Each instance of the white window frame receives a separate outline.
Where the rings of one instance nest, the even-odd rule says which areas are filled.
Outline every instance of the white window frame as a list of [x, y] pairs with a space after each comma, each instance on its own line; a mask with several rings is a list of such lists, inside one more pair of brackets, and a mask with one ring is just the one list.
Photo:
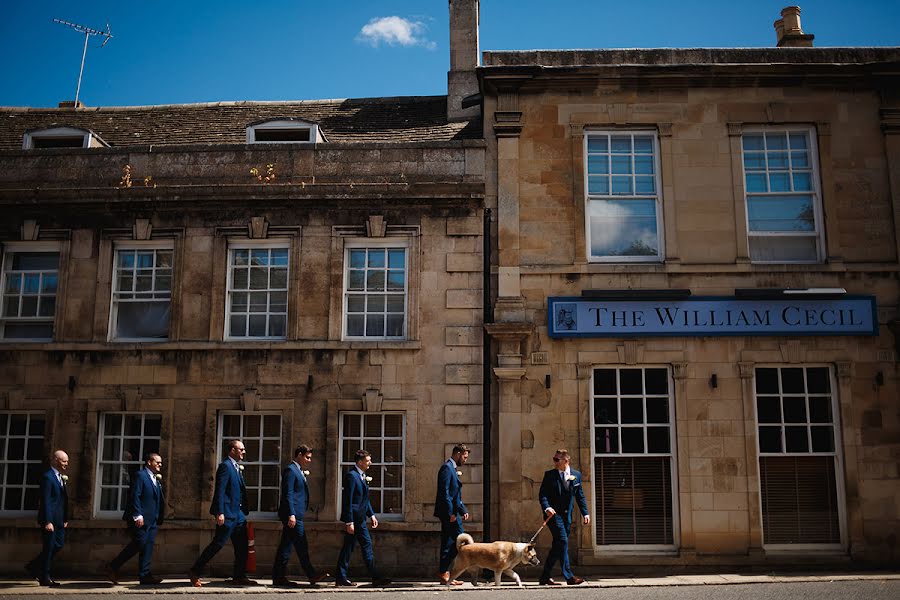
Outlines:
[[[3, 255], [0, 267], [0, 323], [13, 322], [51, 322], [54, 331], [53, 336], [46, 338], [11, 338], [5, 337], [5, 327], [0, 328], [0, 342], [51, 342], [55, 339], [56, 329], [56, 317], [59, 312], [60, 296], [59, 292], [61, 264], [62, 259], [61, 246], [58, 242], [5, 242], [2, 249]], [[2, 297], [5, 293], [8, 265], [13, 255], [22, 253], [55, 253], [58, 257], [56, 273], [57, 277], [57, 286], [54, 316], [50, 317], [12, 317], [8, 318], [3, 316], [3, 304]]]
[[[79, 128], [71, 127], [55, 127], [27, 132], [24, 134], [22, 149], [35, 149], [34, 144], [36, 140], [51, 138], [69, 138], [82, 137], [83, 141], [80, 148], [103, 147], [108, 147], [108, 144], [91, 131]], [[65, 147], [53, 149], [67, 149]], [[74, 148], [77, 146], [73, 146], [69, 148]]]
[[[289, 334], [290, 326], [289, 320], [291, 299], [290, 294], [291, 289], [292, 249], [291, 239], [285, 238], [275, 238], [262, 241], [239, 241], [229, 242], [226, 250], [227, 264], [225, 299], [224, 340], [229, 341], [275, 341], [286, 340]], [[232, 336], [230, 332], [230, 324], [232, 312], [232, 293], [236, 291], [243, 292], [252, 292], [249, 288], [245, 290], [232, 290], [233, 266], [233, 250], [251, 250], [268, 249], [287, 249], [287, 266], [285, 294], [286, 298], [284, 317], [285, 317], [285, 334], [281, 336]], [[267, 310], [264, 314], [268, 317], [273, 314], [279, 315], [282, 313], [271, 313]], [[272, 294], [272, 288], [266, 288], [265, 293]], [[251, 313], [247, 312], [248, 318]]]
[[[384, 483], [384, 467], [389, 466], [399, 466], [401, 471], [402, 483], [400, 490], [402, 509], [401, 513], [374, 512], [379, 521], [404, 521], [407, 508], [407, 482], [408, 476], [406, 467], [407, 449], [407, 414], [403, 411], [386, 411], [376, 412], [354, 411], [340, 411], [338, 415], [339, 428], [338, 437], [338, 451], [336, 484], [337, 488], [336, 499], [336, 513], [340, 519], [342, 504], [342, 491], [344, 474], [356, 464], [352, 457], [343, 457], [343, 449], [345, 437], [344, 428], [344, 416], [350, 416], [363, 417], [363, 427], [365, 416], [382, 416], [382, 435], [377, 438], [371, 437], [367, 439], [377, 439], [382, 446], [385, 440], [400, 440], [403, 456], [402, 460], [389, 463], [385, 463], [382, 455], [381, 462], [374, 462], [367, 473], [371, 474], [372, 469], [382, 469], [381, 478], [382, 485], [377, 487], [370, 486], [370, 494], [373, 489], [382, 492], [386, 490], [394, 490], [398, 488], [385, 488]], [[401, 438], [384, 436], [383, 423], [385, 415], [398, 415], [401, 420]], [[361, 430], [360, 440], [366, 440], [365, 431]], [[363, 446], [357, 449], [364, 449], [373, 453], [371, 448]]]
[[[0, 446], [4, 447], [3, 457], [0, 461], [0, 465], [7, 465], [12, 462], [22, 462], [25, 466], [25, 482], [11, 486], [7, 484], [8, 468], [4, 468], [0, 478], [0, 517], [26, 517], [35, 515], [38, 507], [33, 510], [26, 509], [14, 510], [3, 510], [6, 502], [6, 492], [11, 487], [22, 490], [22, 503], [24, 504], [25, 491], [29, 489], [35, 489], [39, 491], [40, 486], [39, 482], [32, 485], [28, 485], [28, 468], [37, 468], [39, 476], [45, 471], [42, 467], [44, 462], [48, 420], [44, 412], [24, 411], [0, 411], [0, 413], [7, 416], [6, 430], [0, 432]], [[38, 438], [31, 435], [31, 423], [34, 416], [42, 419], [44, 423], [44, 431], [40, 438], [42, 442], [40, 454], [35, 458], [29, 459], [28, 451], [29, 440]], [[9, 430], [9, 420], [14, 416], [27, 416], [26, 435], [10, 435]], [[24, 439], [24, 458], [20, 460], [10, 460], [8, 445], [11, 438]]]
[[[841, 432], [839, 389], [833, 366], [819, 363], [783, 364], [754, 364], [753, 375], [753, 409], [756, 443], [757, 467], [759, 469], [759, 459], [764, 456], [782, 456], [786, 457], [797, 456], [834, 456], [836, 501], [838, 510], [838, 522], [841, 542], [834, 544], [766, 544], [763, 524], [762, 481], [758, 482], [760, 525], [763, 550], [769, 553], [807, 554], [816, 553], [844, 553], [847, 548], [847, 530], [846, 497], [844, 474], [843, 444]], [[784, 430], [784, 422], [782, 413], [782, 447], [786, 451], [775, 453], [770, 452], [762, 453], [760, 447], [758, 403], [756, 382], [757, 370], [763, 368], [779, 369], [798, 368], [805, 370], [811, 368], [824, 368], [828, 369], [831, 394], [832, 426], [834, 430], [834, 451], [830, 453], [824, 452], [812, 452], [811, 439], [809, 452], [787, 452]], [[802, 396], [806, 399], [807, 411], [807, 423], [790, 423], [810, 427], [809, 416], [809, 395], [808, 390], [803, 394], [786, 394], [794, 397]], [[779, 398], [783, 398], [785, 394], [779, 393]], [[811, 394], [818, 397], [822, 394]]]
[[[589, 404], [591, 461], [590, 466], [593, 481], [594, 459], [599, 458], [666, 457], [670, 457], [670, 476], [672, 504], [672, 534], [673, 544], [617, 544], [597, 545], [597, 529], [600, 525], [600, 516], [595, 514], [592, 520], [592, 535], [591, 542], [596, 554], [671, 554], [677, 552], [680, 539], [680, 517], [678, 475], [678, 455], [675, 404], [675, 383], [671, 366], [665, 365], [643, 364], [639, 365], [592, 365], [591, 370]], [[597, 428], [595, 410], [595, 389], [594, 380], [596, 371], [601, 369], [615, 370], [618, 385], [618, 372], [627, 369], [662, 369], [666, 370], [669, 412], [670, 453], [597, 453], [595, 432]], [[645, 389], [641, 396], [643, 403], [643, 422], [640, 426], [644, 429], [644, 448], [647, 449], [647, 426], [660, 426], [660, 424], [647, 424], [646, 399], [648, 395]], [[618, 409], [619, 448], [621, 449], [621, 402], [623, 395], [617, 391]], [[589, 506], [592, 510], [596, 507], [596, 498]], [[626, 399], [639, 397], [631, 394], [625, 394]], [[659, 394], [648, 394], [652, 397], [659, 397]], [[628, 426], [637, 427], [637, 423]]]
[[[362, 239], [352, 240], [347, 240], [344, 245], [342, 284], [342, 323], [341, 332], [342, 340], [361, 341], [405, 341], [409, 339], [410, 311], [409, 301], [410, 273], [410, 251], [411, 245], [408, 237], [394, 237], [383, 240]], [[396, 249], [404, 249], [404, 290], [402, 295], [404, 304], [403, 321], [403, 332], [401, 336], [352, 336], [347, 334], [348, 308], [348, 299], [351, 294], [349, 288], [350, 254], [351, 250], [370, 249], [379, 249], [382, 248], [387, 250]], [[394, 295], [399, 296], [398, 292], [393, 294], [387, 292], [387, 280], [385, 280], [385, 290], [372, 292], [373, 294]], [[360, 292], [351, 292], [355, 295], [361, 294], [366, 296], [370, 293], [366, 291]], [[385, 270], [389, 270], [386, 263]], [[370, 314], [365, 311], [364, 315]]]
[[[259, 143], [268, 144], [312, 144], [325, 141], [317, 124], [312, 123], [301, 120], [283, 119], [277, 119], [249, 125], [246, 130], [247, 144], [254, 144]], [[309, 133], [309, 140], [303, 141], [295, 141], [291, 140], [275, 141], [266, 140], [258, 141], [256, 138], [257, 131], [265, 131], [268, 130], [307, 130]]]
[[[103, 471], [103, 466], [107, 464], [134, 465], [133, 469], [127, 467], [129, 476], [140, 468], [143, 463], [143, 456], [148, 451], [145, 446], [147, 440], [156, 439], [144, 435], [147, 417], [158, 417], [160, 421], [160, 433], [157, 445], [161, 453], [163, 417], [162, 413], [147, 411], [108, 411], [99, 413], [99, 420], [97, 454], [95, 469], [94, 498], [93, 508], [94, 516], [99, 519], [120, 519], [123, 513], [121, 509], [111, 510], [101, 508], [103, 487], [102, 483]], [[107, 461], [103, 459], [104, 441], [106, 437], [106, 417], [112, 415], [121, 416], [123, 429], [126, 417], [141, 416], [141, 455], [134, 457], [132, 461], [126, 462], [120, 460], [116, 461]], [[122, 441], [127, 437], [121, 432], [115, 436], [120, 442], [120, 457], [122, 453], [123, 447]], [[120, 494], [127, 494], [127, 487], [115, 486], [120, 489]]]
[[[744, 191], [744, 211], [746, 216], [745, 225], [747, 236], [747, 254], [753, 264], [821, 264], [824, 260], [824, 225], [822, 215], [822, 200], [820, 180], [821, 176], [818, 155], [818, 140], [816, 127], [808, 125], [797, 125], [795, 126], [764, 126], [744, 127], [741, 133], [741, 180]], [[782, 132], [788, 134], [801, 132], [807, 134], [811, 177], [811, 191], [801, 193], [805, 195], [811, 195], [814, 215], [814, 232], [752, 232], [750, 228], [750, 209], [749, 202], [750, 196], [780, 196], [798, 194], [802, 192], [749, 192], [746, 185], [747, 173], [745, 165], [743, 143], [745, 135], [756, 135]], [[760, 238], [793, 237], [815, 237], [816, 258], [809, 260], [761, 260], [752, 258], [750, 248], [750, 239], [755, 237]], [[790, 166], [790, 151], [787, 150], [789, 165], [787, 172], [790, 176], [794, 172]], [[766, 166], [764, 173], [768, 176], [768, 150], [765, 150]]]
[[[583, 146], [584, 167], [582, 175], [585, 198], [584, 212], [585, 220], [586, 259], [592, 263], [621, 263], [625, 262], [646, 263], [657, 263], [665, 261], [665, 234], [663, 214], [663, 195], [660, 156], [661, 148], [657, 129], [589, 129], [584, 131]], [[634, 136], [651, 136], [653, 141], [654, 184], [656, 192], [653, 196], [636, 194], [615, 196], [611, 193], [605, 195], [591, 194], [589, 188], [589, 164], [588, 143], [590, 137], [599, 135], [614, 136], [630, 135], [633, 140]], [[592, 245], [591, 234], [591, 204], [595, 201], [639, 199], [646, 200], [655, 199], [655, 208], [658, 250], [655, 256], [593, 256], [591, 249]], [[634, 152], [630, 154], [633, 166]], [[635, 176], [633, 167], [631, 177]]]
[[[110, 289], [110, 312], [108, 332], [108, 340], [118, 342], [163, 342], [169, 340], [169, 335], [164, 338], [142, 338], [120, 337], [116, 335], [118, 320], [118, 306], [120, 302], [160, 302], [164, 300], [150, 297], [138, 300], [121, 300], [117, 299], [119, 280], [118, 256], [120, 251], [149, 250], [167, 250], [173, 253], [173, 263], [171, 269], [171, 281], [168, 300], [171, 311], [175, 272], [175, 244], [169, 241], [164, 242], [156, 241], [128, 241], [115, 244], [113, 253], [112, 274]], [[157, 269], [153, 267], [153, 273], [154, 289]], [[171, 313], [170, 311], [169, 334], [171, 333]]]
[[[223, 448], [225, 442], [232, 439], [240, 439], [246, 445], [249, 439], [259, 443], [261, 454], [264, 441], [276, 440], [280, 449], [282, 445], [282, 436], [284, 428], [284, 415], [277, 411], [253, 412], [229, 411], [220, 411], [218, 416], [217, 431], [217, 452], [216, 465], [226, 459]], [[257, 493], [263, 489], [280, 491], [282, 464], [281, 465], [283, 451], [279, 451], [279, 456], [273, 461], [252, 460], [244, 459], [241, 463], [248, 466], [267, 466], [274, 467], [277, 474], [275, 486], [263, 486], [262, 481], [262, 468], [260, 472], [260, 477], [258, 485], [252, 487], [245, 482], [247, 488], [248, 496], [252, 491]], [[224, 428], [224, 420], [226, 416], [235, 417], [240, 417], [241, 431], [239, 436], [225, 436], [223, 432]], [[260, 417], [260, 431], [259, 436], [248, 437], [244, 435], [245, 427], [245, 417]], [[277, 416], [279, 420], [279, 428], [278, 437], [264, 435], [264, 420], [265, 416]], [[277, 504], [275, 511], [251, 511], [248, 518], [263, 520], [277, 520]]]

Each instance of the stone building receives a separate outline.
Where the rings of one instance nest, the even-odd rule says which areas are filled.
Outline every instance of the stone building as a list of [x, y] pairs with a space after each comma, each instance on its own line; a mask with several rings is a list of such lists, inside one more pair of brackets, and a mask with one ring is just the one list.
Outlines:
[[480, 70], [487, 152], [486, 207], [496, 210], [494, 262], [498, 288], [488, 329], [495, 343], [493, 454], [497, 480], [491, 500], [493, 537], [522, 539], [540, 524], [537, 490], [556, 448], [567, 447], [583, 474], [594, 522], [577, 530], [575, 554], [584, 574], [590, 566], [650, 565], [655, 568], [709, 565], [854, 564], [895, 563], [900, 557], [900, 410], [898, 402], [900, 199], [900, 48], [818, 48], [800, 27], [799, 9], [789, 6], [776, 24], [777, 48], [519, 51], [485, 52]]
[[[35, 519], [37, 480], [50, 449], [63, 448], [71, 455], [69, 492], [73, 511], [67, 544], [58, 561], [61, 573], [96, 574], [126, 541], [121, 515], [129, 474], [148, 450], [163, 454], [168, 519], [157, 540], [154, 572], [182, 575], [212, 536], [213, 519], [208, 515], [215, 469], [227, 439], [240, 436], [248, 451], [244, 470], [256, 533], [258, 574], [268, 575], [281, 526], [276, 517], [280, 471], [300, 441], [315, 447], [307, 522], [317, 566], [333, 572], [343, 533], [338, 518], [341, 475], [361, 446], [373, 453], [371, 499], [382, 524], [374, 534], [378, 563], [386, 573], [436, 571], [439, 527], [433, 515], [434, 475], [456, 441], [471, 445], [473, 457], [463, 475], [467, 502], [477, 519], [468, 528], [479, 536], [482, 411], [484, 154], [480, 120], [442, 96], [331, 101], [226, 103], [132, 107], [0, 108], [0, 183], [3, 308], [0, 320], [0, 563], [4, 572], [20, 574], [23, 558], [41, 549]], [[468, 80], [476, 89], [475, 54], [451, 72], [450, 97], [470, 95], [453, 82]], [[231, 552], [226, 548], [212, 564], [213, 575], [230, 574]]]

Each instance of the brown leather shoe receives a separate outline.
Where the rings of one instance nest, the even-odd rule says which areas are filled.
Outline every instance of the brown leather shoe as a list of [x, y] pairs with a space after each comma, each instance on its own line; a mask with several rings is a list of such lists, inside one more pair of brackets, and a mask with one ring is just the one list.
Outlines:
[[543, 579], [539, 580], [539, 585], [554, 586], [559, 586], [563, 584], [556, 582], [554, 579], [550, 578], [548, 579]]
[[323, 572], [309, 579], [309, 583], [312, 587], [330, 576], [329, 572]]
[[190, 581], [193, 587], [198, 587], [196, 588], [202, 587], [203, 583], [200, 579], [200, 575], [192, 569], [188, 573]]
[[585, 583], [585, 580], [577, 576], [567, 579], [567, 585], [579, 585]]
[[450, 575], [449, 571], [445, 571], [438, 574], [440, 582], [440, 583], [445, 585], [448, 584]]

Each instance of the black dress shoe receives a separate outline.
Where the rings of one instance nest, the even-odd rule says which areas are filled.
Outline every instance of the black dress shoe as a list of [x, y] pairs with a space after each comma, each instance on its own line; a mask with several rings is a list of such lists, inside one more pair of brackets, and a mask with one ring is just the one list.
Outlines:
[[561, 583], [557, 582], [553, 579], [551, 578], [547, 578], [549, 579], [543, 579], [539, 580], [539, 585], [554, 586], [558, 586], [562, 585]]
[[322, 572], [317, 575], [309, 579], [309, 585], [314, 586], [325, 579], [331, 575], [327, 572]]
[[257, 581], [252, 580], [246, 577], [239, 578], [233, 578], [229, 583], [232, 585], [243, 587], [250, 587], [259, 585]]
[[376, 587], [384, 587], [392, 585], [392, 580], [384, 577], [380, 577], [373, 580], [372, 585]]
[[25, 571], [29, 576], [29, 577], [40, 581], [41, 579], [40, 575], [36, 567], [31, 563], [27, 563], [24, 567]]
[[567, 584], [570, 585], [578, 585], [582, 584], [586, 581], [585, 580], [579, 577], [576, 576], [571, 578], [567, 579]]
[[273, 586], [285, 588], [291, 588], [300, 587], [299, 583], [292, 581], [284, 577], [273, 578]]
[[140, 578], [138, 583], [141, 585], [154, 585], [162, 583], [163, 579], [160, 577], [152, 575], [148, 575]]
[[356, 587], [357, 584], [350, 581], [351, 580], [343, 579], [338, 579], [335, 583], [336, 588], [337, 587]]
[[117, 570], [113, 568], [109, 563], [103, 567], [103, 572], [106, 577], [111, 583], [115, 584], [119, 584], [119, 578]]
[[40, 586], [47, 587], [60, 587], [61, 585], [60, 583], [55, 581], [51, 579], [41, 579], [39, 582]]

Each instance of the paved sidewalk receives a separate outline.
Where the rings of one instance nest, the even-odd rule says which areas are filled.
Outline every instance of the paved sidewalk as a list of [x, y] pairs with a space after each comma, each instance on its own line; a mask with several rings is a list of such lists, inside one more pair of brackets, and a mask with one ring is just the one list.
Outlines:
[[[437, 582], [414, 580], [398, 580], [389, 588], [376, 588], [368, 584], [353, 588], [335, 588], [333, 582], [325, 582], [314, 587], [304, 585], [298, 588], [286, 588], [274, 587], [270, 579], [257, 579], [259, 586], [247, 588], [231, 586], [224, 579], [204, 578], [205, 585], [201, 588], [193, 588], [187, 580], [175, 578], [154, 586], [141, 586], [135, 581], [126, 581], [116, 585], [100, 580], [60, 580], [61, 586], [54, 588], [40, 587], [36, 582], [12, 579], [0, 579], [0, 595], [15, 594], [65, 594], [191, 594], [274, 593], [300, 591], [307, 593], [332, 593], [338, 590], [342, 592], [361, 593], [391, 589], [399, 591], [432, 591], [437, 592], [446, 588]], [[622, 578], [594, 578], [578, 588], [614, 588], [788, 583], [851, 581], [877, 581], [900, 580], [900, 572], [871, 571], [864, 572], [740, 574], [675, 575], [658, 577]], [[494, 586], [483, 583], [475, 588], [467, 581], [464, 585], [450, 588], [454, 591], [488, 589]], [[524, 582], [527, 588], [539, 588], [537, 582]], [[514, 587], [514, 582], [504, 579], [503, 588]], [[301, 579], [295, 579], [300, 583], [306, 583]]]

